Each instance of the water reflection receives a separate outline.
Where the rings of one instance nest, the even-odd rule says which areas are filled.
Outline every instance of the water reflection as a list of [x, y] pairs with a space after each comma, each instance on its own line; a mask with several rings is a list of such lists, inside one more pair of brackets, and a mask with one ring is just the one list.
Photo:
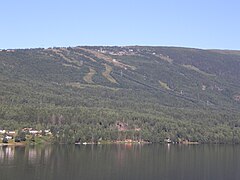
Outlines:
[[37, 162], [40, 158], [41, 157], [41, 153], [37, 154], [37, 148], [29, 148], [27, 153], [27, 150], [26, 152], [28, 159], [29, 163], [32, 164], [37, 164]]
[[0, 161], [1, 163], [6, 162], [4, 163], [9, 164], [14, 160], [15, 148], [16, 147], [7, 146], [1, 146], [0, 149]]
[[4, 152], [1, 146], [0, 148], [0, 163], [3, 163], [5, 155], [4, 156]]
[[0, 179], [6, 180], [21, 179], [29, 180], [36, 179], [56, 179], [60, 180], [71, 179], [102, 179], [107, 180], [114, 179], [135, 180], [147, 179], [151, 180], [160, 179], [176, 180], [174, 179], [193, 180], [209, 180], [216, 179], [220, 180], [231, 179], [231, 180], [240, 179], [240, 173], [238, 168], [240, 167], [240, 146], [222, 145], [174, 145], [170, 144], [162, 145], [152, 145], [125, 144], [121, 145], [100, 145], [74, 146], [70, 145], [54, 146], [45, 146], [13, 147], [15, 146], [0, 147]]

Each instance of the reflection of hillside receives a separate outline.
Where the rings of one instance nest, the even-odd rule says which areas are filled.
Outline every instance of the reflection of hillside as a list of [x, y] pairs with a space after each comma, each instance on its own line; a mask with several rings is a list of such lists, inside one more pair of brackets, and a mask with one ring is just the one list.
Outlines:
[[141, 150], [144, 145], [140, 144], [125, 143], [127, 144], [123, 144], [117, 145], [116, 151], [114, 151], [114, 156], [116, 161], [116, 165], [121, 167], [122, 166], [126, 165], [126, 162], [130, 159], [138, 159], [140, 156]]
[[0, 147], [0, 162], [2, 163], [4, 160], [4, 152], [2, 147]]
[[33, 164], [37, 162], [37, 148], [30, 148], [28, 152], [28, 159], [29, 163]]
[[41, 161], [47, 162], [49, 161], [52, 151], [52, 147], [48, 146], [40, 148], [38, 147], [31, 147], [25, 151], [26, 155], [26, 156], [28, 159], [28, 163], [31, 164], [37, 164], [43, 162]]
[[15, 148], [16, 147], [7, 146], [3, 146], [2, 148], [1, 146], [0, 153], [0, 162], [7, 162], [8, 164], [14, 160]]
[[47, 146], [46, 148], [45, 146], [43, 153], [44, 151], [44, 155], [42, 156], [44, 156], [44, 160], [45, 162], [49, 161], [52, 153], [53, 148], [51, 146]]
[[[70, 179], [75, 180], [81, 179], [86, 180], [93, 180], [97, 179], [108, 180], [122, 179], [127, 180], [146, 180], [165, 179], [169, 180], [184, 179], [213, 179], [224, 180], [228, 179], [233, 180], [240, 176], [239, 168], [240, 156], [237, 156], [240, 152], [239, 146], [225, 145], [203, 145], [153, 144], [149, 145], [125, 144], [111, 145], [85, 145], [75, 146], [69, 145], [55, 146], [15, 147], [0, 147], [0, 180], [12, 180], [16, 179], [25, 180], [35, 180], [39, 179], [44, 180], [66, 180]], [[9, 161], [10, 157], [14, 157], [14, 161]]]

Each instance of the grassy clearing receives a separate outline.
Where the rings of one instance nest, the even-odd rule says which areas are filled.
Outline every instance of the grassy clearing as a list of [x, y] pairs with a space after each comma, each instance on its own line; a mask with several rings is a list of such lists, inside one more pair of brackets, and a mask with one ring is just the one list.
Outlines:
[[104, 64], [104, 65], [106, 69], [102, 74], [104, 77], [112, 83], [118, 84], [117, 83], [117, 82], [110, 74], [112, 71], [112, 67], [106, 64]]
[[93, 54], [96, 58], [101, 59], [105, 61], [114, 65], [115, 66], [123, 68], [132, 68], [130, 69], [135, 70], [136, 68], [136, 67], [128, 65], [129, 64], [125, 64], [121, 62], [115, 60], [110, 56], [104, 54], [96, 51], [84, 48], [78, 48], [86, 52]]
[[83, 78], [84, 81], [90, 84], [94, 84], [93, 79], [92, 81], [93, 76], [97, 73], [96, 72], [94, 69], [90, 68], [89, 69], [89, 73], [86, 74]]
[[67, 64], [63, 63], [62, 65], [66, 67], [70, 67], [78, 69], [79, 69], [81, 68], [72, 64]]
[[55, 49], [50, 50], [55, 53], [55, 54], [59, 56], [63, 59], [68, 63], [70, 63], [76, 66], [80, 66], [79, 67], [83, 65], [78, 61], [67, 57], [62, 53], [62, 51]]
[[196, 67], [192, 65], [181, 65], [184, 67], [190, 70], [196, 71], [197, 72], [206, 76], [210, 76], [214, 77], [215, 75], [214, 74], [210, 74], [201, 70]]
[[96, 60], [89, 56], [76, 52], [73, 52], [77, 55], [83, 57], [87, 59], [88, 59], [93, 62], [98, 62]]
[[70, 86], [76, 88], [81, 88], [81, 89], [85, 87], [80, 83], [78, 82], [70, 82], [65, 84], [66, 86]]
[[94, 88], [99, 89], [97, 88], [101, 89], [105, 89], [115, 91], [119, 90], [119, 88], [116, 88], [99, 85], [93, 84], [82, 84], [78, 82], [73, 82], [71, 83], [66, 83], [66, 86], [70, 86], [76, 88], [84, 89], [85, 88]]
[[163, 60], [169, 62], [167, 63], [172, 63], [173, 62], [173, 58], [172, 60], [169, 56], [165, 56], [161, 54], [160, 55], [156, 55], [154, 56], [158, 57]]
[[171, 88], [167, 85], [168, 84], [159, 80], [160, 86], [165, 89], [167, 90], [171, 90]]

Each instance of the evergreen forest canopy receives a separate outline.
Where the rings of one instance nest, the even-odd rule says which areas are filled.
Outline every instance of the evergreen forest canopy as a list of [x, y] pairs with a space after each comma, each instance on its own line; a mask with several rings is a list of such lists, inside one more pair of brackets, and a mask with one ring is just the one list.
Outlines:
[[240, 51], [218, 50], [207, 50], [172, 47], [147, 47], [139, 46], [117, 47], [78, 46], [80, 47], [37, 49], [0, 50], [0, 129], [20, 129], [26, 127], [33, 127], [37, 129], [43, 129], [50, 128], [54, 136], [54, 141], [62, 143], [73, 142], [78, 139], [82, 141], [115, 140], [131, 139], [136, 140], [142, 139], [153, 142], [163, 142], [167, 137], [175, 141], [189, 140], [204, 143], [240, 143]]

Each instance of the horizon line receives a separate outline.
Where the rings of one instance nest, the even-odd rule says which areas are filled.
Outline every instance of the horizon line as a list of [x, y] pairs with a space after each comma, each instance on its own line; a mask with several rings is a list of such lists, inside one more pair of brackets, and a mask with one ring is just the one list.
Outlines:
[[61, 48], [66, 48], [83, 47], [159, 47], [176, 48], [182, 48], [191, 49], [208, 50], [215, 50], [232, 51], [240, 51], [240, 49], [236, 49], [222, 48], [207, 48], [195, 47], [187, 46], [169, 45], [140, 45], [136, 44], [132, 45], [99, 45], [88, 45], [84, 44], [86, 45], [81, 45], [63, 46], [58, 45], [56, 46], [50, 46], [28, 47], [24, 47], [6, 48], [0, 48], [0, 51], [9, 50], [21, 50], [34, 49], [38, 49]]

